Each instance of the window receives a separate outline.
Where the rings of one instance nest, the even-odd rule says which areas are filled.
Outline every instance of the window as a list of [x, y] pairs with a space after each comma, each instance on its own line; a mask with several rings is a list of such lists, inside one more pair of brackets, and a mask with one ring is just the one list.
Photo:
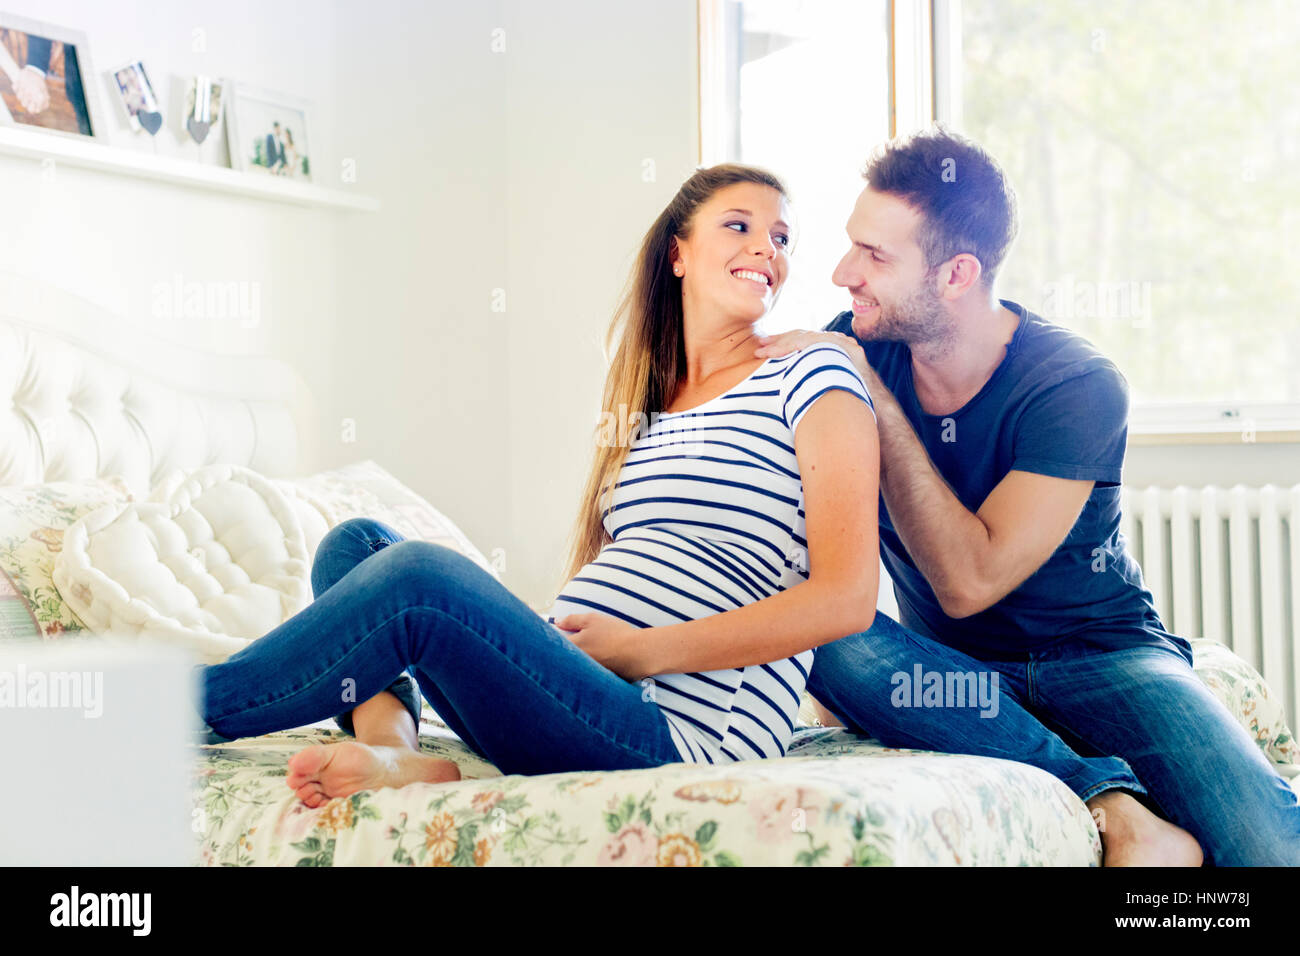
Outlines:
[[1135, 431], [1239, 430], [1246, 421], [1264, 430], [1300, 420], [1300, 275], [1287, 258], [1300, 233], [1295, 171], [1300, 165], [1300, 20], [1286, 0], [1068, 0], [701, 0], [701, 122], [703, 162], [735, 160], [769, 166], [790, 184], [799, 230], [792, 277], [764, 331], [821, 326], [845, 306], [845, 293], [830, 284], [830, 274], [845, 249], [844, 223], [862, 183], [860, 169], [872, 149], [891, 135], [940, 119], [986, 146], [1005, 168], [1019, 196], [1020, 233], [999, 279], [999, 293], [1085, 335], [1120, 366], [1132, 388]]
[[1300, 275], [1289, 260], [1300, 230], [1295, 171], [1300, 162], [1300, 18], [1288, 0], [1053, 0], [961, 0], [937, 5], [935, 71], [941, 118], [988, 147], [1006, 168], [1020, 200], [1020, 233], [1000, 280], [1002, 294], [1084, 334], [1119, 365], [1131, 385], [1134, 406], [1198, 403], [1230, 421], [1245, 408], [1300, 403]]
[[820, 328], [849, 306], [847, 293], [831, 284], [831, 272], [849, 247], [844, 225], [864, 184], [859, 174], [873, 146], [888, 138], [890, 90], [887, 3], [856, 0], [701, 0], [702, 162], [737, 161], [768, 167], [787, 183], [796, 220], [796, 237], [790, 277], [762, 328], [769, 333], [796, 328]]

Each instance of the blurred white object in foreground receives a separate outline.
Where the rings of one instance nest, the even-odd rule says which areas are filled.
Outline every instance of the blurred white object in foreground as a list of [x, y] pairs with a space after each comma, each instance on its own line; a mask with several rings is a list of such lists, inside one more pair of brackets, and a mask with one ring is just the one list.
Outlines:
[[107, 646], [89, 638], [50, 646], [16, 644], [0, 645], [0, 738], [3, 742], [3, 785], [0, 789], [0, 865], [83, 866], [187, 865], [195, 861], [189, 782], [192, 760], [187, 749], [199, 724], [192, 702], [192, 658], [175, 648]]

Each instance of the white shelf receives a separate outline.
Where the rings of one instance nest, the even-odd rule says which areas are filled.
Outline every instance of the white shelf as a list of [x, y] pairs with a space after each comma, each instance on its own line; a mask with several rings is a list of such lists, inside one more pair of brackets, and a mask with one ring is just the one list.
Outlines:
[[253, 198], [299, 205], [328, 207], [356, 211], [378, 211], [380, 203], [376, 198], [347, 191], [288, 181], [267, 175], [263, 176], [171, 157], [116, 148], [92, 140], [9, 127], [0, 127], [0, 154], [42, 160], [49, 158], [75, 166], [195, 188], [242, 195]]

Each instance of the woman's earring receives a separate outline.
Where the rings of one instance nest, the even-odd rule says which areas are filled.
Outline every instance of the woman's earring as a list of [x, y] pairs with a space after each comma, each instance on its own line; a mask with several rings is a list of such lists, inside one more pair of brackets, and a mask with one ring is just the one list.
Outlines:
[[682, 267], [678, 266], [674, 266], [673, 272], [676, 276], [681, 277], [683, 273]]

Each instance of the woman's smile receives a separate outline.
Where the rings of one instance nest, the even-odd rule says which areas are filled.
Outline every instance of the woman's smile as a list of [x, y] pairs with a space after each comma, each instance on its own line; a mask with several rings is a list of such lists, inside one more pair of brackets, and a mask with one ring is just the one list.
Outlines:
[[765, 270], [752, 268], [739, 268], [732, 271], [732, 275], [749, 286], [755, 292], [765, 297], [770, 295], [773, 278], [771, 274]]

